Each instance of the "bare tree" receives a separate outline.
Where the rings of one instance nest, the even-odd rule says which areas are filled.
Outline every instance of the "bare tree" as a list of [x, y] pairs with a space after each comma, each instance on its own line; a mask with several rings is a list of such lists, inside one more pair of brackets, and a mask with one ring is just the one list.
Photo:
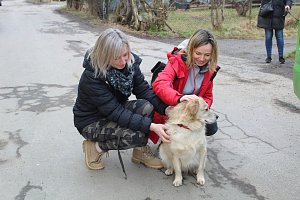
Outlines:
[[87, 11], [92, 15], [97, 16], [98, 12], [99, 14], [98, 1], [104, 1], [102, 0], [67, 0], [67, 6], [68, 8], [72, 8], [81, 11], [81, 10], [85, 10]]
[[115, 21], [123, 25], [128, 25], [136, 30], [148, 30], [151, 28], [158, 30], [163, 30], [166, 23], [167, 17], [167, 9], [168, 9], [167, 5], [162, 3], [162, 0], [154, 0], [150, 5], [144, 0], [120, 0], [120, 2], [116, 9], [115, 14], [114, 12]]
[[97, 14], [101, 20], [109, 20], [109, 16], [110, 4], [111, 1], [109, 0], [89, 0], [92, 1], [96, 1], [97, 5], [96, 7], [97, 9]]
[[224, 21], [224, 15], [223, 11], [224, 11], [225, 0], [211, 0], [211, 19], [212, 27], [215, 29], [221, 29], [223, 21]]
[[251, 12], [252, 2], [251, 0], [236, 0], [231, 4], [233, 4], [239, 16], [246, 16], [246, 15], [250, 8], [250, 12]]

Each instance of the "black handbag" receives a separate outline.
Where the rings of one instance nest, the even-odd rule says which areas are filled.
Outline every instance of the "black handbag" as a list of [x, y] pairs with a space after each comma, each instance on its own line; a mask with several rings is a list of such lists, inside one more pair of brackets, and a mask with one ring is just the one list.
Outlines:
[[274, 9], [273, 7], [273, 3], [272, 0], [269, 1], [269, 2], [261, 6], [260, 11], [260, 16], [265, 17], [263, 16], [267, 16], [273, 13]]

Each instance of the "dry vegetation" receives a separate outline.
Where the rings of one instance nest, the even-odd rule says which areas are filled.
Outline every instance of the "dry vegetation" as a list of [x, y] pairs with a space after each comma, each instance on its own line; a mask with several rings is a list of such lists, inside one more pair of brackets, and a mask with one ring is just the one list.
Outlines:
[[[246, 17], [238, 16], [235, 10], [236, 9], [226, 8], [224, 12], [224, 22], [221, 30], [214, 30], [215, 35], [216, 35], [220, 38], [229, 38], [258, 39], [264, 37], [264, 33], [263, 29], [257, 28], [257, 21], [258, 7], [252, 9], [252, 15]], [[210, 18], [210, 12], [203, 10], [198, 10], [194, 10], [182, 11], [173, 11], [169, 13], [168, 23], [174, 30], [185, 37], [187, 37], [195, 30], [201, 27], [202, 28], [211, 29]], [[298, 22], [290, 14], [286, 18], [286, 26], [284, 32], [286, 37], [294, 38], [297, 37], [298, 29]], [[292, 13], [297, 19], [300, 15], [300, 6], [294, 6], [292, 9]]]
[[[154, 37], [170, 38], [175, 37], [189, 37], [193, 32], [199, 28], [203, 28], [211, 30], [210, 11], [209, 9], [191, 9], [186, 11], [182, 10], [169, 11], [167, 23], [176, 33], [173, 33], [170, 29], [166, 27], [164, 31], [158, 31], [154, 29], [150, 29], [150, 31], [146, 32], [140, 32], [135, 34], [151, 36]], [[214, 34], [219, 38], [230, 39], [228, 38], [249, 39], [259, 39], [264, 37], [264, 30], [256, 27], [257, 19], [258, 7], [252, 9], [252, 15], [246, 17], [238, 16], [236, 10], [231, 8], [226, 8], [224, 12], [224, 22], [221, 30], [213, 30]], [[285, 37], [290, 38], [296, 38], [298, 31], [298, 22], [290, 14], [286, 18], [286, 26], [284, 31]], [[84, 12], [80, 12], [64, 8], [63, 11], [68, 12], [90, 22], [92, 25], [97, 26], [101, 25], [101, 22], [98, 17], [90, 15]], [[293, 6], [292, 13], [296, 18], [300, 18], [300, 6]], [[137, 31], [129, 30], [126, 26], [122, 30], [127, 29], [127, 32], [135, 33]]]

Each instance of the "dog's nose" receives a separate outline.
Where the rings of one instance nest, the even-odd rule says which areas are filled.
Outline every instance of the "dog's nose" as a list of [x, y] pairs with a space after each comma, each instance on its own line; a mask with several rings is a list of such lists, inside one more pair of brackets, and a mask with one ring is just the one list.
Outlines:
[[219, 117], [216, 113], [216, 121]]

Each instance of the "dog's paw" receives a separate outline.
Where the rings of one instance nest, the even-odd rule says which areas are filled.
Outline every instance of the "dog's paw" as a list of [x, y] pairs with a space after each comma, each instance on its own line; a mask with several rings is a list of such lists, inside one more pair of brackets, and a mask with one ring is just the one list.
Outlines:
[[175, 178], [174, 182], [173, 180], [173, 184], [176, 188], [177, 187], [182, 185], [182, 177], [181, 179], [179, 178]]
[[166, 175], [168, 176], [173, 174], [174, 170], [172, 169], [167, 169], [165, 172]]
[[205, 183], [205, 180], [203, 176], [197, 176], [197, 184], [202, 185], [206, 184]]

